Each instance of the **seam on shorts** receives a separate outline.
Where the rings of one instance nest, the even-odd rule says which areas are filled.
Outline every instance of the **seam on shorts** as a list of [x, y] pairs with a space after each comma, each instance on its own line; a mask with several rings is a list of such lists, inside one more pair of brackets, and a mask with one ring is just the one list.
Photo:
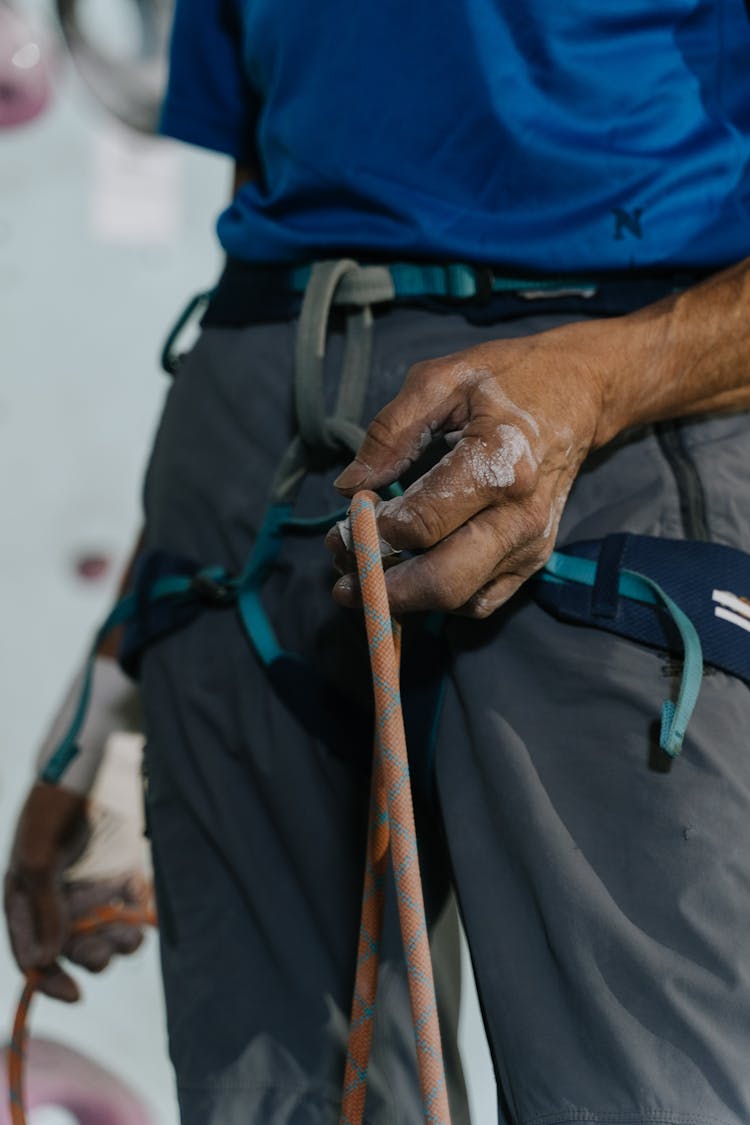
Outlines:
[[733, 1125], [728, 1120], [710, 1115], [683, 1113], [666, 1110], [639, 1112], [635, 1111], [598, 1111], [586, 1109], [567, 1111], [559, 1113], [549, 1113], [522, 1119], [521, 1125], [577, 1125], [582, 1122], [588, 1122], [594, 1125], [601, 1123], [611, 1123], [611, 1125]]

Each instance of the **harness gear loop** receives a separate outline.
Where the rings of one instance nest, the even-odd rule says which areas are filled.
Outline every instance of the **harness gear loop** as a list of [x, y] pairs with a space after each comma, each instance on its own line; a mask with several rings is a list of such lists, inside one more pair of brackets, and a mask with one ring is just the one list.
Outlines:
[[[299, 435], [309, 454], [321, 456], [339, 454], [342, 448], [355, 451], [364, 436], [359, 424], [369, 375], [372, 350], [372, 304], [393, 300], [396, 291], [387, 269], [380, 267], [361, 267], [351, 259], [317, 262], [313, 267], [303, 300], [296, 336], [295, 365], [295, 402]], [[333, 303], [347, 307], [344, 354], [334, 415], [326, 416], [324, 408], [323, 383], [329, 315]]]
[[186, 352], [178, 346], [183, 343], [183, 336], [187, 335], [189, 329], [196, 329], [210, 303], [214, 290], [208, 290], [195, 295], [186, 306], [171, 329], [162, 347], [160, 355], [160, 363], [164, 372], [173, 377], [178, 373]]
[[[288, 446], [275, 473], [270, 492], [270, 504], [275, 505], [294, 504], [299, 489], [312, 463], [326, 465], [340, 462], [342, 451], [355, 454], [364, 436], [360, 421], [370, 373], [373, 321], [371, 304], [393, 301], [396, 289], [388, 269], [380, 266], [362, 266], [350, 259], [317, 262], [310, 270], [297, 328], [295, 345], [294, 400], [298, 432]], [[325, 409], [324, 376], [329, 317], [333, 305], [347, 310], [344, 352], [334, 412], [328, 416]]]

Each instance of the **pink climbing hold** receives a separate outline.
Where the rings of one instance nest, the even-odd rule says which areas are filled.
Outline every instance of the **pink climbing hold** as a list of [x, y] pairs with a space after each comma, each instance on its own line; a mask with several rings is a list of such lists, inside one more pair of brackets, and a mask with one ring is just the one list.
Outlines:
[[89, 581], [97, 581], [103, 578], [108, 574], [111, 564], [111, 560], [109, 556], [103, 553], [87, 553], [78, 557], [75, 562], [75, 569], [78, 576], [83, 579]]
[[51, 50], [48, 38], [36, 30], [10, 6], [6, 0], [0, 0], [0, 129], [17, 126], [35, 119], [48, 105], [52, 95], [51, 60]]
[[[28, 1055], [26, 1103], [29, 1113], [37, 1108], [47, 1107], [66, 1110], [79, 1125], [156, 1125], [155, 1121], [140, 1098], [124, 1081], [102, 1066], [83, 1054], [60, 1043], [40, 1038], [29, 1040]], [[7, 1088], [5, 1077], [7, 1047], [0, 1051], [0, 1125], [11, 1125]]]

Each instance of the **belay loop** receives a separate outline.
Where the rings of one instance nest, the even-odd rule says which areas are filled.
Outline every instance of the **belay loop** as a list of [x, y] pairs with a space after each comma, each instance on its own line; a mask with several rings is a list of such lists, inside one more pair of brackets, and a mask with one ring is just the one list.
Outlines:
[[362, 1125], [374, 1023], [380, 945], [383, 926], [386, 866], [390, 849], [408, 979], [424, 1120], [432, 1125], [450, 1125], [450, 1114], [419, 864], [418, 851], [399, 685], [400, 629], [391, 619], [375, 515], [376, 494], [363, 492], [354, 496], [350, 511], [351, 528], [364, 609], [375, 699], [375, 722], [371, 795], [360, 933], [340, 1125]]

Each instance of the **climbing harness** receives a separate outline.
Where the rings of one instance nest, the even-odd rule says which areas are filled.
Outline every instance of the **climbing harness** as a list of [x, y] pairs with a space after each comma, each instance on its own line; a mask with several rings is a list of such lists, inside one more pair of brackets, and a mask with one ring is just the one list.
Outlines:
[[[234, 607], [271, 685], [309, 732], [330, 740], [332, 713], [350, 745], [370, 720], [298, 655], [283, 649], [263, 605], [263, 588], [277, 562], [285, 536], [320, 534], [346, 515], [346, 509], [308, 518], [295, 513], [305, 475], [337, 464], [358, 449], [363, 436], [360, 421], [370, 368], [374, 304], [392, 302], [399, 289], [418, 284], [413, 273], [394, 276], [395, 267], [364, 266], [346, 260], [317, 263], [294, 283], [305, 289], [297, 330], [294, 389], [297, 430], [282, 458], [271, 485], [269, 504], [245, 568], [239, 574], [160, 551], [150, 551], [140, 560], [131, 590], [113, 610], [97, 634], [78, 708], [68, 731], [43, 771], [43, 781], [58, 783], [74, 753], [88, 702], [93, 656], [105, 635], [118, 624], [126, 626], [120, 663], [136, 675], [142, 651], [160, 637], [187, 626], [199, 613]], [[401, 701], [409, 692], [399, 688], [400, 629], [390, 618], [374, 509], [378, 497], [367, 493], [355, 496], [349, 515], [363, 599], [375, 699], [375, 738], [362, 914], [340, 1125], [361, 1125], [365, 1106], [388, 856], [390, 850], [407, 968], [425, 1122], [448, 1125], [449, 1113], [421, 887]], [[664, 704], [661, 745], [670, 758], [679, 753], [700, 686], [703, 657], [750, 682], [750, 658], [746, 644], [740, 657], [727, 657], [727, 637], [716, 630], [732, 627], [731, 614], [750, 632], [750, 606], [743, 597], [750, 588], [750, 557], [713, 544], [652, 540], [642, 536], [612, 536], [605, 540], [579, 544], [555, 552], [530, 589], [540, 606], [563, 619], [599, 627], [684, 654], [684, 668], [678, 699]], [[425, 661], [434, 660], [428, 690], [422, 690], [422, 721], [415, 725], [424, 744], [434, 738], [444, 681], [444, 659], [435, 641], [441, 622], [434, 616], [425, 622]], [[340, 309], [345, 325], [342, 367], [333, 414], [325, 413], [323, 383], [329, 316], [333, 307]], [[22, 1058], [22, 1026], [35, 983], [28, 981], [14, 1038], [15, 1091]], [[458, 294], [466, 279], [456, 270], [426, 278], [434, 286], [447, 276]], [[179, 330], [171, 336], [165, 355], [175, 355]], [[706, 598], [714, 613], [701, 610]]]
[[704, 662], [750, 683], [750, 556], [743, 551], [713, 542], [669, 539], [622, 533], [599, 540], [577, 542], [556, 551], [532, 584], [532, 594], [541, 607], [563, 620], [602, 629], [683, 657], [683, 663], [678, 698], [663, 703], [660, 748], [673, 759], [679, 754], [700, 689]]

